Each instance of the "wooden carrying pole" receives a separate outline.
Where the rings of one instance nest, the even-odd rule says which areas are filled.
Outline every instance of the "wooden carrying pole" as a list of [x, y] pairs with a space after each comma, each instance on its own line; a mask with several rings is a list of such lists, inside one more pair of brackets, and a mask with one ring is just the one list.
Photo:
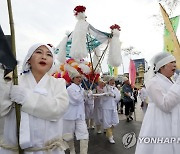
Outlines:
[[[11, 34], [11, 49], [16, 59], [16, 54], [15, 39], [15, 32], [14, 27], [13, 16], [12, 11], [11, 0], [7, 0], [8, 9], [9, 17], [10, 26]], [[21, 106], [15, 103], [16, 115], [17, 130], [18, 146], [19, 154], [23, 154], [23, 150], [20, 148], [19, 141], [19, 136], [20, 124], [21, 114], [20, 110]], [[13, 81], [14, 85], [18, 85], [18, 81], [17, 66], [16, 66], [15, 70], [13, 72]]]

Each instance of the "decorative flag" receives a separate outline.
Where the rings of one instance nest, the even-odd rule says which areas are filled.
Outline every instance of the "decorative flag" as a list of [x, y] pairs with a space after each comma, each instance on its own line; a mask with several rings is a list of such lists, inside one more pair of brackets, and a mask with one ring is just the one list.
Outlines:
[[136, 75], [136, 69], [134, 61], [131, 59], [130, 58], [129, 71], [129, 80], [132, 87], [135, 87]]
[[[175, 49], [174, 48], [174, 44], [171, 36], [169, 31], [168, 31], [166, 27], [165, 26], [164, 33], [164, 49], [165, 51], [173, 53]], [[175, 16], [177, 17], [170, 18], [171, 23], [174, 31], [176, 33], [178, 27], [179, 21], [179, 16]]]
[[171, 51], [173, 55], [174, 55], [176, 59], [176, 63], [177, 69], [180, 69], [180, 47], [179, 42], [175, 33], [172, 25], [168, 15], [165, 10], [160, 3], [159, 3], [161, 11], [164, 21], [165, 25], [166, 25], [166, 29], [168, 30], [173, 43], [174, 49], [174, 51]]
[[[87, 50], [91, 52], [100, 45], [106, 41], [108, 41], [109, 38], [113, 36], [109, 33], [103, 32], [99, 30], [94, 28], [91, 24], [89, 24], [88, 29], [88, 33], [86, 35], [86, 40], [89, 42], [86, 42], [86, 46]], [[72, 32], [68, 35], [68, 39], [66, 45], [65, 43], [66, 52], [66, 56], [67, 58], [71, 58], [70, 53], [71, 48], [72, 44], [72, 38], [73, 32]], [[57, 47], [55, 52], [56, 54], [60, 52], [64, 52], [57, 48], [60, 48], [58, 47]], [[61, 48], [63, 48], [62, 46]]]
[[118, 67], [114, 67], [114, 77], [117, 77], [118, 75]]
[[113, 69], [111, 65], [108, 65], [110, 75], [112, 76], [113, 74]]
[[10, 47], [6, 38], [0, 25], [0, 62], [3, 66], [5, 70], [5, 72], [9, 72], [13, 70], [14, 70], [14, 69], [17, 64], [17, 62], [12, 52], [11, 51]]

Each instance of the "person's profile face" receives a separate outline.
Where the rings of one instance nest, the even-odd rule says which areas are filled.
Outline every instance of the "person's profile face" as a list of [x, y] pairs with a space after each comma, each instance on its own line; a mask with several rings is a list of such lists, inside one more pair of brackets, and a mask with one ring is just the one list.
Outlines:
[[167, 64], [160, 68], [160, 73], [161, 73], [167, 77], [167, 78], [171, 78], [169, 77], [173, 76], [174, 72], [175, 74], [176, 68], [176, 61], [172, 61], [174, 62], [171, 62]]

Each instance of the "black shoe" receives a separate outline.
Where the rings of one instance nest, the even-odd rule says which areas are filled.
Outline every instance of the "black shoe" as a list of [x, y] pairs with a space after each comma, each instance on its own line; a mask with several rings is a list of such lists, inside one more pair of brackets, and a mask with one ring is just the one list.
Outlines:
[[130, 120], [133, 120], [133, 117], [129, 116]]
[[123, 110], [122, 109], [120, 113], [123, 114]]
[[129, 122], [130, 121], [128, 117], [126, 121]]

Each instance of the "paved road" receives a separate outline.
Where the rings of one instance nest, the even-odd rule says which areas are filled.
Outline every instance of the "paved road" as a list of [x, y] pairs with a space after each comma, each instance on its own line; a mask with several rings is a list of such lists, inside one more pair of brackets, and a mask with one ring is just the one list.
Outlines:
[[0, 118], [0, 139], [1, 139], [3, 131], [3, 128], [4, 122], [3, 118]]
[[[88, 154], [134, 154], [135, 152], [135, 144], [133, 147], [126, 149], [128, 148], [125, 148], [122, 142], [122, 139], [125, 134], [128, 133], [134, 132], [136, 135], [137, 136], [138, 136], [141, 125], [141, 122], [135, 121], [131, 121], [133, 122], [128, 123], [124, 120], [122, 120], [118, 126], [114, 129], [114, 138], [116, 142], [115, 144], [110, 144], [105, 136], [105, 134], [96, 134], [95, 130], [90, 130], [90, 136], [89, 145]], [[76, 152], [79, 153], [79, 142], [76, 142]], [[66, 152], [67, 154], [69, 153], [67, 152]]]
[[[124, 114], [119, 114], [120, 122], [115, 128], [114, 131], [114, 138], [116, 142], [115, 144], [110, 144], [107, 139], [105, 135], [106, 134], [96, 134], [96, 131], [94, 130], [90, 130], [89, 133], [90, 134], [89, 145], [88, 154], [134, 154], [135, 152], [135, 150], [136, 144], [130, 148], [125, 148], [123, 143], [122, 140], [123, 136], [128, 133], [135, 133], [135, 136], [138, 137], [139, 133], [143, 118], [143, 112], [140, 107], [140, 102], [138, 99], [138, 104], [137, 102], [135, 112], [136, 114], [136, 121], [134, 120], [130, 122], [126, 122], [126, 118]], [[79, 154], [79, 143], [80, 142], [76, 141], [76, 150], [77, 154]], [[68, 150], [65, 154], [69, 154]]]

